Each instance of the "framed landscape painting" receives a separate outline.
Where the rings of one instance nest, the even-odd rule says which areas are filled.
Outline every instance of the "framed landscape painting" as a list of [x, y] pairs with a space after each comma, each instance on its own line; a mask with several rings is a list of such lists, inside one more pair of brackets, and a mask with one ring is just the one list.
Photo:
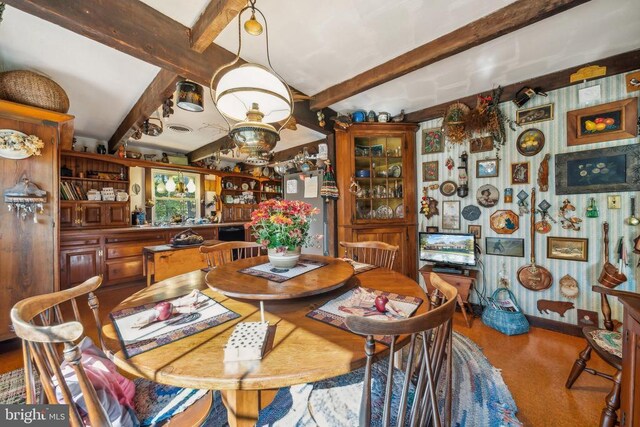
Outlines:
[[637, 126], [638, 112], [638, 98], [635, 97], [567, 112], [567, 145], [571, 146], [637, 137], [638, 132]]
[[554, 259], [577, 261], [581, 261], [585, 262], [588, 261], [588, 238], [576, 238], [554, 237], [549, 236], [547, 239], [547, 258]]
[[556, 194], [583, 194], [609, 192], [640, 191], [640, 143], [622, 146], [560, 154], [555, 156], [556, 186]]
[[441, 128], [432, 128], [428, 129], [424, 129], [422, 135], [422, 154], [440, 153], [444, 151], [444, 136]]
[[521, 125], [536, 123], [549, 120], [553, 120], [554, 116], [554, 103], [544, 105], [530, 108], [526, 109], [516, 110], [516, 124]]
[[524, 257], [524, 239], [520, 238], [487, 237], [485, 239], [485, 251], [487, 255], [489, 255], [519, 257]]

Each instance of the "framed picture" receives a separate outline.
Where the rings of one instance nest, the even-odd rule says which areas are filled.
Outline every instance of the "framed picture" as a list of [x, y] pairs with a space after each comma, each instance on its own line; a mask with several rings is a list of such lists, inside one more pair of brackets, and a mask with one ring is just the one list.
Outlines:
[[476, 153], [490, 151], [494, 149], [494, 141], [492, 136], [483, 136], [485, 137], [472, 138], [470, 141], [470, 154]]
[[439, 161], [435, 161], [423, 162], [422, 165], [422, 176], [423, 182], [438, 181], [439, 179]]
[[552, 120], [554, 119], [554, 103], [544, 105], [516, 111], [516, 124], [523, 125]]
[[581, 261], [585, 262], [588, 261], [588, 238], [577, 238], [553, 237], [549, 236], [547, 239], [547, 258], [552, 259], [557, 259], [575, 261]]
[[490, 226], [493, 231], [499, 234], [511, 234], [518, 230], [519, 226], [519, 216], [514, 212], [510, 210], [496, 210], [490, 217]]
[[627, 145], [555, 155], [555, 175], [556, 194], [560, 195], [567, 194], [582, 194], [610, 192], [640, 191], [640, 143]]
[[524, 239], [522, 238], [485, 237], [485, 251], [487, 255], [507, 256], [516, 257], [524, 257]]
[[440, 153], [444, 151], [444, 138], [443, 133], [441, 128], [430, 128], [428, 129], [423, 129], [422, 138], [422, 154]]
[[529, 162], [521, 162], [517, 163], [511, 163], [511, 184], [513, 185], [524, 184], [528, 184], [529, 182], [530, 171]]
[[637, 137], [638, 98], [634, 97], [608, 103], [567, 112], [567, 145], [572, 146]]
[[442, 210], [442, 223], [441, 225], [443, 229], [458, 230], [460, 229], [460, 201], [443, 201]]
[[436, 226], [427, 226], [426, 228], [426, 232], [429, 233], [437, 233], [439, 230], [440, 229]]
[[522, 132], [521, 132], [517, 139], [516, 144], [517, 151], [524, 156], [533, 156], [539, 153], [543, 149], [545, 142], [545, 138], [543, 132], [537, 129], [528, 129]]
[[493, 159], [476, 160], [476, 177], [479, 178], [498, 177], [499, 173], [499, 161], [498, 157]]
[[468, 233], [474, 234], [476, 240], [480, 240], [482, 236], [482, 229], [481, 225], [468, 225]]
[[582, 327], [589, 326], [595, 327], [599, 327], [599, 320], [597, 311], [592, 311], [581, 309], [577, 309], [577, 325]]

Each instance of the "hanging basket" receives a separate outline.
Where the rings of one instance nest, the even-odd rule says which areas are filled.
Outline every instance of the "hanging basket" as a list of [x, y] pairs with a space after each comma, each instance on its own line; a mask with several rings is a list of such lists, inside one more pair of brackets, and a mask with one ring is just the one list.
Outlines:
[[69, 100], [67, 95], [63, 88], [55, 82], [49, 78], [33, 72], [24, 70], [18, 70], [0, 73], [0, 99], [63, 113], [67, 113], [69, 109]]
[[469, 114], [470, 109], [467, 105], [457, 102], [449, 106], [444, 116], [443, 127], [445, 136], [451, 143], [461, 144], [469, 137], [465, 128], [465, 118], [467, 114]]

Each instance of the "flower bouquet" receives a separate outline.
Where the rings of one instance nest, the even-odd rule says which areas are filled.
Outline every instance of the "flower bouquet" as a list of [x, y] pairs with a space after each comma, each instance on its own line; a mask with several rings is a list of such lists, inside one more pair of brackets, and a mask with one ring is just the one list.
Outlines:
[[321, 236], [311, 236], [309, 232], [311, 216], [318, 213], [318, 210], [307, 203], [300, 201], [280, 200], [272, 199], [260, 203], [257, 209], [251, 213], [251, 222], [245, 224], [245, 228], [252, 228], [254, 236], [260, 244], [267, 248], [270, 261], [273, 266], [279, 268], [292, 268], [297, 264], [302, 246], [309, 246]]

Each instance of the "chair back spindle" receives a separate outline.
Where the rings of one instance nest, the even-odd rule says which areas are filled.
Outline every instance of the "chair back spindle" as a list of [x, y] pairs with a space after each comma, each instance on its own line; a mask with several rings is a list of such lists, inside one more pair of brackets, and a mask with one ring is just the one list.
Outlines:
[[[445, 302], [441, 305], [425, 313], [406, 319], [387, 321], [382, 321], [360, 316], [350, 316], [346, 318], [346, 326], [353, 332], [366, 336], [365, 345], [366, 361], [359, 422], [360, 426], [369, 426], [371, 422], [372, 370], [375, 345], [374, 336], [391, 336], [392, 342], [389, 351], [382, 419], [382, 426], [391, 426], [394, 422], [398, 426], [418, 426], [431, 425], [439, 427], [449, 425], [451, 418], [451, 400], [452, 322], [457, 296], [457, 289], [444, 281], [433, 272], [430, 279], [437, 292], [441, 293]], [[394, 385], [394, 361], [397, 353], [395, 344], [398, 336], [410, 335], [409, 349], [403, 379], [398, 407], [394, 408], [392, 404]], [[445, 389], [444, 407], [440, 408], [438, 404], [438, 391], [441, 386]], [[412, 393], [413, 400], [409, 401]]]
[[255, 242], [232, 241], [234, 242], [225, 242], [209, 246], [201, 246], [199, 251], [206, 256], [207, 264], [209, 268], [214, 268], [233, 261], [235, 260], [256, 257], [261, 255], [262, 246]]
[[351, 259], [360, 263], [374, 265], [381, 268], [393, 269], [395, 260], [399, 247], [382, 242], [376, 241], [368, 241], [364, 242], [339, 242], [340, 246], [344, 248], [344, 257]]

